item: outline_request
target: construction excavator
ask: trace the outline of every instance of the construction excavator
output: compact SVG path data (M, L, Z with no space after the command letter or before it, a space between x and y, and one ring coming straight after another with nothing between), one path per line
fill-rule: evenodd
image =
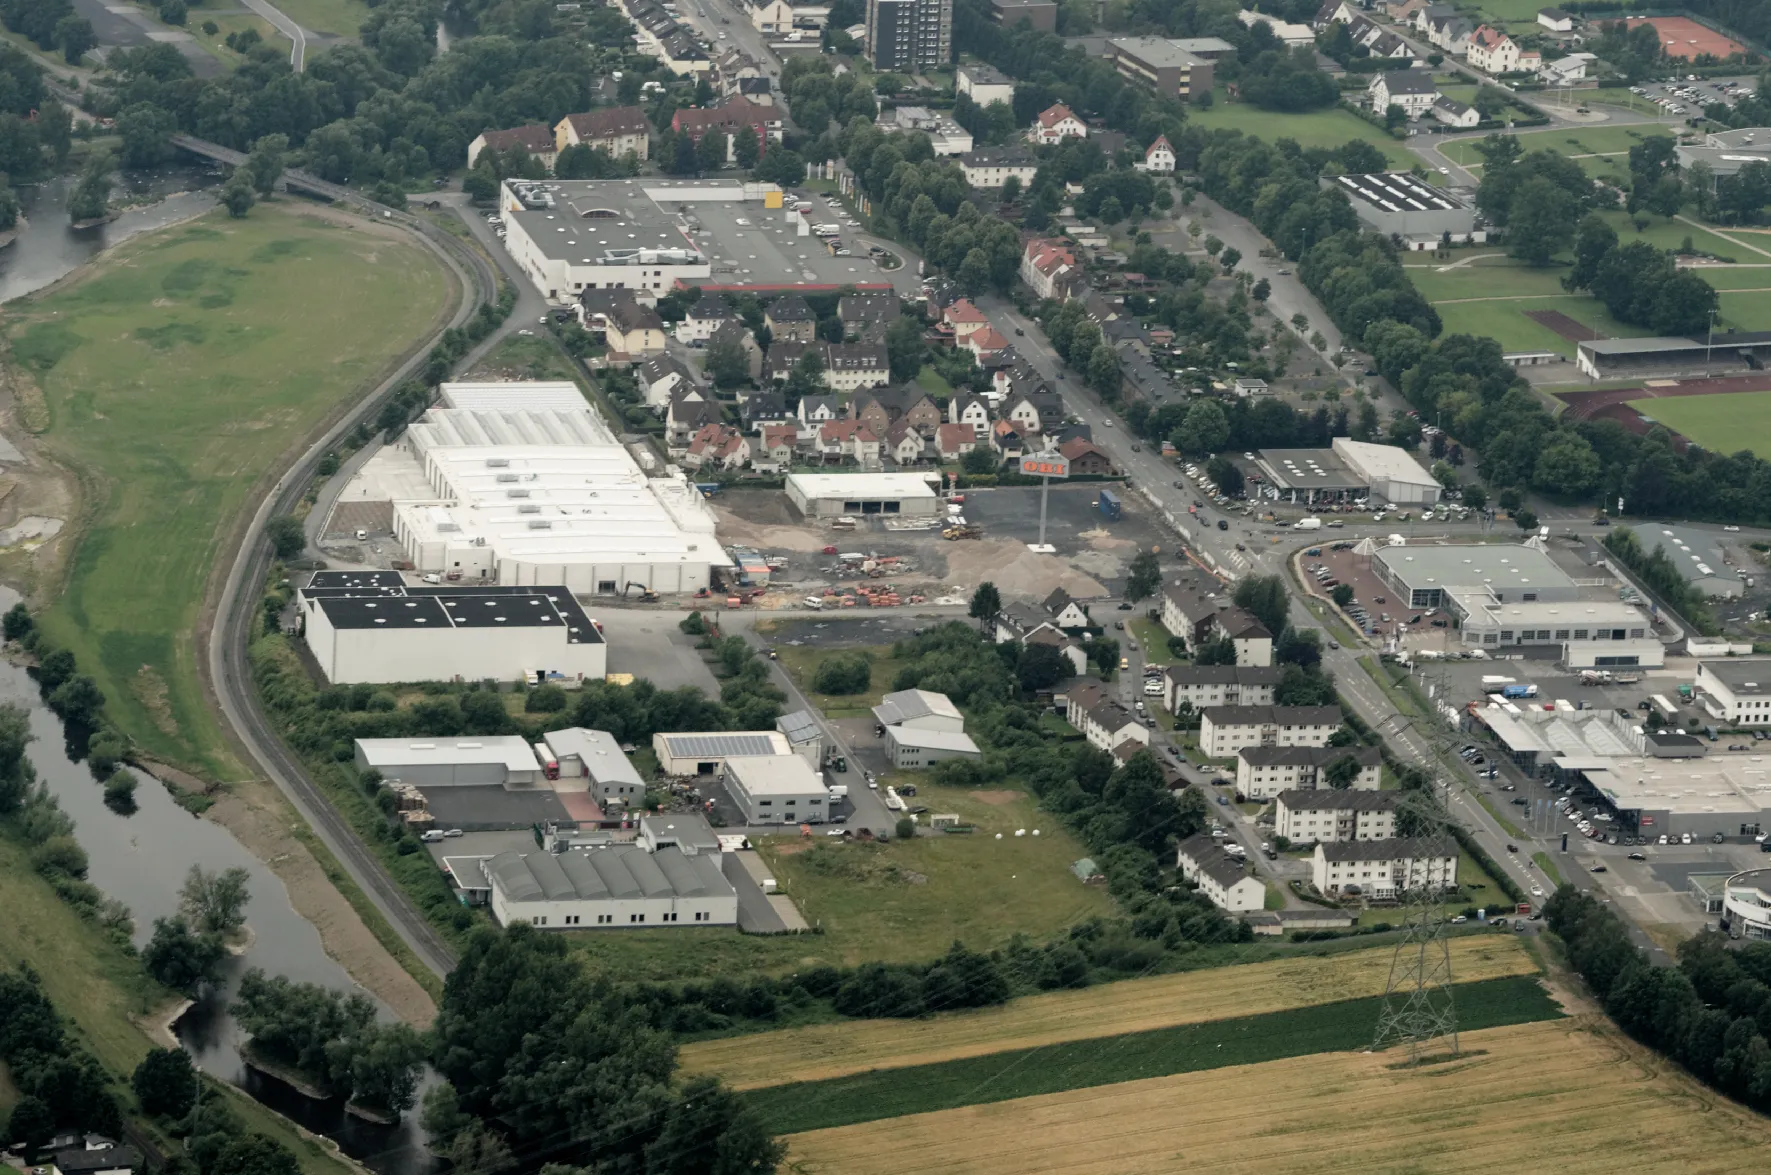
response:
M639 601L645 603L657 603L660 599L659 594L652 590L646 585L628 580L624 587L622 597L624 601L629 598L631 591L635 588L640 589Z

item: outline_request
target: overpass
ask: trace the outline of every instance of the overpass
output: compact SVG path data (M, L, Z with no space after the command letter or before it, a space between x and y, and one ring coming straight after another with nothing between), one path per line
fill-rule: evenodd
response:
M387 212L392 216L402 215L346 187L328 182L299 169L286 169L282 176L282 183L288 190L299 190L330 201L357 205L372 213ZM189 135L179 133L171 136L171 143L181 149L235 167L243 165L248 157L245 153Z

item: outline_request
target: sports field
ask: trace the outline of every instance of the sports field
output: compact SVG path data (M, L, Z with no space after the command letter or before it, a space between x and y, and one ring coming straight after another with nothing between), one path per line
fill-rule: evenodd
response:
M1610 171L1628 175L1628 153L1631 147L1662 132L1646 127L1595 126L1586 128L1560 127L1514 135L1524 152L1548 151L1579 159L1591 174ZM1441 144L1441 153L1460 164L1476 170L1485 164L1478 146L1484 137L1468 137Z
M1385 946L1326 957L1310 956L1125 981L1087 989L1029 996L997 1008L945 1014L918 1021L884 1020L850 1021L686 1044L678 1055L685 1073L715 1073L740 1090L820 1080L873 1070L922 1065L998 1052L1259 1014L1382 994L1394 953ZM1460 983L1534 973L1537 965L1514 937L1492 934L1457 938L1451 941L1453 973Z
M806 1175L1172 1175L1186 1170L1261 1175L1284 1171L1387 1173L1555 1172L1559 1175L1610 1175L1621 1167L1651 1175L1726 1175L1761 1171L1771 1139L1771 1124L1698 1086L1675 1067L1628 1043L1607 1026L1577 1017L1462 1033L1463 1059L1412 1069L1394 1068L1394 1055L1341 1052L1121 1083L793 1135L785 1168Z
M1189 108L1188 121L1209 130L1233 129L1271 141L1281 138L1295 139L1301 147L1333 149L1355 139L1371 143L1400 168L1405 169L1418 161L1400 142L1347 111L1338 108L1295 114L1283 114L1228 100L1221 88L1214 92L1214 104L1208 109Z
M71 282L13 306L6 334L15 368L41 391L45 445L80 478L83 516L66 581L42 619L50 638L75 652L81 670L97 678L111 718L148 753L217 779L238 773L200 688L194 635L205 590L255 484L267 489L281 458L391 367L448 309L453 285L431 256L389 230L278 205L261 205L242 221L218 213L120 246Z
M1731 454L1746 449L1763 458L1771 458L1771 392L1742 392L1744 393L1694 396L1674 396L1631 401L1630 406L1712 451Z

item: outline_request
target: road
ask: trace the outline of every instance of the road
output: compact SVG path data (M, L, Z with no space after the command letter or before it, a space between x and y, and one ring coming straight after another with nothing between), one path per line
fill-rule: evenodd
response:
M307 33L301 26L266 0L241 0L245 7L264 18L292 42L290 58L293 71L299 73L304 72L307 43Z

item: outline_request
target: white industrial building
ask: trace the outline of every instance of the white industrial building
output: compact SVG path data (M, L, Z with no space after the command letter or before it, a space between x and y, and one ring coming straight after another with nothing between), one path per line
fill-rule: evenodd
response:
M665 776L686 777L717 775L724 770L729 758L738 757L793 755L794 750L787 737L779 731L713 731L695 732L656 733L653 737L653 749L661 771Z
M1771 658L1730 658L1700 661L1694 685L1695 700L1714 718L1733 726L1757 726L1771 724Z
M1266 893L1265 884L1250 874L1243 863L1230 857L1219 843L1205 834L1197 834L1177 845L1177 867L1185 880L1192 882L1218 907L1233 914L1264 910Z
M1730 875L1724 884L1720 928L1731 937L1752 941L1771 939L1771 869L1756 869Z
M1265 801L1288 791L1326 788L1322 771L1330 764L1350 756L1360 767L1350 786L1354 790L1375 791L1381 786L1382 754L1377 747L1274 746L1247 746L1237 752L1236 791L1251 801Z
M1577 667L1658 665L1664 655L1647 616L1636 606L1616 600L1500 603L1480 592L1455 589L1449 594L1450 610L1459 621L1459 635L1464 645L1492 648L1523 645L1577 645L1572 656L1592 663Z
M571 384L513 383L443 386L443 406L432 410L360 469L340 498L341 502L387 502L394 533L418 570L458 581L521 585L561 585L577 594L621 594L634 584L665 593L689 593L711 585L712 568L731 565L715 537L715 518L699 491L675 468L658 477L649 477Z
M964 727L964 716L945 694L917 689L909 689L886 694L872 710L877 722L884 728L898 727L913 728L935 731L960 732Z
M335 684L495 680L557 681L572 685L605 677L607 648L600 633L566 589L560 587L448 586L406 586L398 572L316 572L297 597L303 638L327 680Z
M1685 526L1659 526L1648 524L1635 528L1636 536L1644 552L1662 551L1692 587L1706 597L1733 599L1744 594L1748 586L1749 570L1755 567L1752 554L1743 544L1730 544L1718 533Z
M1229 759L1245 747L1268 746L1297 746L1322 747L1342 725L1342 713L1338 706L1225 706L1204 709L1201 713L1199 747L1211 759Z
M1382 840L1360 840L1317 843L1312 862L1312 882L1322 894L1340 894L1355 890L1367 898L1392 898L1410 889L1442 890L1456 888L1458 857L1455 845L1443 845L1416 838L1394 838Z
M1372 571L1401 597L1395 603L1411 608L1434 608L1448 606L1447 591L1460 588L1479 590L1498 602L1572 602L1580 599L1580 590L1571 577L1541 547L1523 544L1405 545L1378 548L1372 556Z
M1299 844L1322 843L1353 840L1383 840L1395 837L1397 792L1323 789L1282 791L1275 799L1275 833Z
M732 756L725 760L724 783L749 825L824 823L829 817L829 790L818 773L800 755L790 753L752 756Z
M895 767L902 769L920 769L949 758L978 758L981 752L970 736L960 732L888 725L885 729L884 740L888 757Z
M938 484L940 474L850 473L846 474L793 474L787 478L785 490L791 504L806 518L848 515L898 515L916 517L931 517L939 513L940 505L931 479Z
M376 738L355 740L355 765L359 771L378 771L385 780L403 782L420 788L440 786L532 786L543 781L543 772L531 747L521 735L453 738Z
M1348 469L1364 481L1371 493L1391 503L1431 505L1439 501L1444 488L1413 456L1398 446L1358 442L1340 436L1332 441L1332 450Z
M815 768L822 766L824 731L809 711L801 710L779 716L776 721L776 729L785 736L794 753L806 759Z
M680 925L734 925L737 920L737 895L722 871L719 841L701 818L678 814L642 819L638 841L553 852L505 852L479 861L489 889L489 907L501 926L523 921L542 929L650 928Z
M557 778L563 780L587 779L587 791L603 807L640 805L644 802L645 784L615 738L605 731L574 727L545 733L536 749L545 769L551 769Z

